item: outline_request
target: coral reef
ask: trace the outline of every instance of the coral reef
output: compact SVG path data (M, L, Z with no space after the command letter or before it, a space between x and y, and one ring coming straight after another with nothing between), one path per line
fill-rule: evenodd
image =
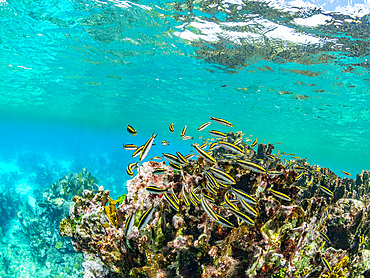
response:
M0 212L1 216L0 233L0 276L5 278L16 277L81 277L83 256L75 252L69 239L59 236L59 222L69 215L69 208L73 203L72 198L81 194L84 189L98 190L97 180L85 168L79 173L74 174L70 173L43 190L32 190L35 198L16 192L13 185L0 194ZM17 175L10 173L7 178L1 180L6 184L17 181Z
M71 237L74 249L84 255L84 277L283 277L360 277L369 272L369 191L369 171L364 171L354 180L340 178L328 169L308 164L305 159L282 160L280 154L271 155L274 145L259 144L256 151L249 145L243 142L239 145L243 150L243 158L236 157L230 149L210 147L210 152L205 154L195 146L200 155L196 160L189 160L174 168L163 162L148 161L141 165L136 176L127 182L128 193L117 202L109 197L109 191L100 186L97 192L86 188L82 193L83 197L75 196L68 217L62 220L59 229L60 235ZM226 142L235 142L241 134L228 133ZM211 163L213 157L217 163Z

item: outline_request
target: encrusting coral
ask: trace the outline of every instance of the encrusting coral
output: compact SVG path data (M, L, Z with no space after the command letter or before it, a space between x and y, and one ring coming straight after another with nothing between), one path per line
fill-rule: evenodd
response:
M278 155L271 155L275 146L259 144L256 153L250 145L242 143L245 155L243 161L231 157L232 152L224 148L213 148L210 156L217 160L217 169L201 154L197 160L189 160L176 170L162 162L149 161L142 164L137 170L137 175L127 182L127 195L116 202L109 197L109 191L100 186L98 192L83 190L83 197L75 197L69 216L60 223L60 235L71 237L75 250L84 254L85 277L282 277L359 277L370 266L362 264L364 251L369 249L369 172L363 171L355 181L337 177L329 169L310 165L303 159L282 162ZM228 133L226 142L234 142L239 134ZM246 163L247 159L261 162L256 164ZM220 180L228 178L230 183L221 184ZM217 183L212 184L212 175Z

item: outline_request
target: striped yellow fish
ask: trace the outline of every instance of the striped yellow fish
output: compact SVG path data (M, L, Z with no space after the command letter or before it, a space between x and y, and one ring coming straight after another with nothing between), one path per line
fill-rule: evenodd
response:
M130 234L132 230L134 224L136 213L134 210L130 215L126 221L125 226L124 233L126 238L127 237L130 235Z
M255 163L249 161L243 160L236 160L236 163L242 167L242 168L251 170L252 172L261 173L265 174L266 173L266 169L259 165Z
M174 132L174 123L171 123L169 127L170 132Z
M227 139L227 135L219 131L215 130L211 130L210 132L209 130L210 135L214 137L223 139Z
M273 195L279 199L286 201L291 201L291 198L285 194L281 192L270 189L267 190L270 191Z
M257 145L257 137L250 146L253 148L254 147Z
M156 208L153 204L148 210L143 213L139 220L138 229L139 230L140 230L146 227L146 226L151 219L154 212Z
M198 127L198 131L204 130L206 128L211 124L211 122L208 122L204 123Z
M139 147L138 146L131 144L123 144L123 148L126 150L135 150Z
M213 157L203 150L198 146L194 144L192 144L192 145L199 154L207 161L214 164L217 164L217 162Z
M139 158L141 162L145 157L146 157L153 144L154 140L155 139L157 135L153 133L151 137L147 141L144 145L142 152L140 154L140 158Z
M219 124L230 127L233 127L233 124L228 121L224 119L214 117L210 117L210 121L211 120Z
M186 124L181 132L180 136L183 137L186 135L187 130L187 126Z
M127 130L131 135L136 136L137 135L137 131L134 129L136 128L134 128L130 125L128 125L127 128Z

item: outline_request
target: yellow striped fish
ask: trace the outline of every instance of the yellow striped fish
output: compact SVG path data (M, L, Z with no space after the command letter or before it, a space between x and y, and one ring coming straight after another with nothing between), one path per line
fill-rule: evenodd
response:
M157 206L155 208L154 203L148 210L144 212L142 216L140 217L138 226L138 230L140 230L146 227L146 226L151 219L154 212Z
M147 141L144 145L143 149L140 155L140 161L142 161L147 155L153 144L154 140L155 139L157 135L156 135L153 133L151 137Z
M169 127L170 132L174 132L174 123L171 123Z
M134 224L136 213L134 210L130 215L126 221L125 226L124 233L125 237L128 237L130 234L132 230Z
M256 146L257 144L257 138L256 138L251 145L252 148Z
M285 194L281 192L270 189L267 190L270 191L273 195L279 199L287 201L291 201L291 198Z
M211 124L211 122L208 122L204 123L198 127L198 131L204 130L206 128Z
M259 165L255 163L249 161L243 160L236 160L236 163L242 167L242 168L251 170L253 172L257 173L261 173L265 174L266 173L266 169Z
M185 125L185 126L181 132L180 136L183 137L186 135L187 129L187 125Z
M211 130L210 132L209 130L210 135L214 137L223 139L227 139L227 135L219 131L215 130Z
M255 223L249 216L239 210L237 210L231 207L229 207L230 211L238 218L247 223L247 224L254 225Z
M217 164L217 162L213 157L203 150L198 146L194 144L192 144L192 148L193 146L197 152L207 161L214 164Z
M136 128L134 128L130 125L128 125L127 128L127 130L131 135L136 136L137 135L137 131L134 129Z
M233 124L228 121L224 119L214 117L210 117L210 121L211 120L219 124L230 127L233 127Z
M139 147L138 146L131 144L123 144L123 148L126 150L135 150Z

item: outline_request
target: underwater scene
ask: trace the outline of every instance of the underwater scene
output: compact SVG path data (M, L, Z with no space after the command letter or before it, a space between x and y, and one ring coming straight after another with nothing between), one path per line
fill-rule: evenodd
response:
M267 277L370 278L370 2L366 0L179 0L128 1L114 0L0 0L0 277L94 278L143 277L153 278L230 277Z

